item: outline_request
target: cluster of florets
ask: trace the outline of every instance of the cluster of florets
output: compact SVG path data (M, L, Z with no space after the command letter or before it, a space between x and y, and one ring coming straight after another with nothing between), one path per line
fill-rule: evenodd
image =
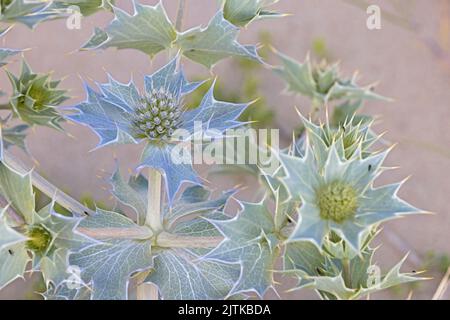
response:
M166 140L170 138L181 123L181 119L182 109L177 98L162 88L161 89L152 91L151 95L143 99L142 104L136 109L132 123L135 131L138 138L147 138L157 140Z

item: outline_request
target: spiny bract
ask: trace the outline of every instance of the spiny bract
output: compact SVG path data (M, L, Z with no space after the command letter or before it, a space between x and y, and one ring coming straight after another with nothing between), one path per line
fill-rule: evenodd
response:
M362 157L361 142L348 160L338 149L342 150L342 139L333 142L329 148L324 148L325 141L318 139L309 139L306 144L306 153L302 158L284 154L279 155L286 175L281 180L294 200L300 199L302 204L298 211L299 217L295 228L290 237L289 241L309 240L321 247L324 237L332 230L347 241L356 251L360 249L362 235L373 226L383 221L399 217L401 215L421 212L397 197L397 192L402 183L373 188L373 182L380 173L382 164L389 150L381 153L377 153Z
M13 87L13 93L10 104L15 116L19 117L25 122L31 125L44 125L60 129L59 122L63 119L56 108L69 98L65 95L66 91L58 88L60 81L52 81L49 74L35 74L31 69L27 63L23 61L21 74L18 78L6 70L7 74Z

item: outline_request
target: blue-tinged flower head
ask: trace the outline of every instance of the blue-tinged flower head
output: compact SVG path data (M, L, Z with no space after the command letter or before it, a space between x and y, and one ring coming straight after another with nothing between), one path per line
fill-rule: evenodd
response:
M183 102L183 98L200 86L202 82L189 83L179 68L179 57L177 56L166 65L151 75L145 76L143 94L139 91L133 83L123 84L116 81L110 76L108 83L98 85L100 93L86 85L87 100L82 103L71 108L75 113L66 117L89 127L101 138L97 148L111 144L148 142L142 155L140 168L147 167L156 168L164 173L165 183L169 198L171 201L183 181L198 182L191 163L175 164L171 158L171 153L180 138L175 139L176 130L182 129L190 134L182 136L184 140L194 136L194 130L200 126L203 131L213 130L222 132L227 129L243 125L237 119L249 104L233 104L215 100L213 93L214 83L206 94L197 108L187 111Z

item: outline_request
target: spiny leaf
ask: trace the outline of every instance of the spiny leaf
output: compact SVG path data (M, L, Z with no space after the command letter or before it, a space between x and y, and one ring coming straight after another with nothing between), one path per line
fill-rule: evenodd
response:
M44 252L32 251L33 255L33 268L41 271L47 284L51 282L57 287L67 277L68 267L68 256L70 252L78 249L91 243L92 240L83 235L79 234L75 230L81 221L81 218L64 216L59 214L54 211L54 201L40 210L36 215L34 219L34 226L44 227L50 234L51 240Z
M113 187L112 192L119 201L124 204L130 207L134 210L137 215L139 224L143 225L145 221L146 212L147 208L147 192L140 192L134 188L132 184L130 186L130 182L126 183L122 178L120 174L118 167L110 180ZM144 187L147 189L147 186Z
M31 180L31 174L30 172L23 175L17 172L8 166L0 156L0 193L8 202L15 211L20 215L21 215L25 222L29 224L33 224L35 211L35 200Z
M235 191L224 192L222 196L216 199L209 199L210 192L201 186L190 186L184 191L179 200L175 202L172 208L168 208L164 218L172 224L175 220L192 215L201 215L218 210L222 210L230 197Z
M84 45L83 49L92 49L114 47L121 49L137 49L151 56L151 57L163 50L169 48L176 37L176 32L173 26L169 20L161 2L154 6L142 5L134 1L134 13L131 15L120 9L113 6L115 18L107 28L103 31L97 29L91 39Z
M239 269L232 265L208 260L203 260L199 257L188 250L178 249L169 249L156 254L154 267L155 269L146 280L155 283L158 287L164 299L171 300L198 300L221 299L226 297L239 276Z
M140 168L149 167L160 170L163 174L166 189L169 202L170 204L184 181L199 184L197 175L192 166L191 155L185 152L185 155L189 157L188 161L184 161L181 163L174 164L172 158L172 153L176 154L177 150L181 149L174 144L156 145L149 142L145 148L141 156L141 163Z
M155 253L155 262L154 269L147 278L146 281L150 281L157 285L164 299L181 299L192 300L221 299L226 298L239 277L241 267L237 264L224 263L203 258L202 256L211 250L209 249L161 249ZM214 225L206 219L223 220L229 218L222 213L215 211L206 213L201 216L194 219L176 223L171 221L174 226L171 230L173 234L195 237L212 237L221 235ZM181 197L185 199L201 198L205 201L205 193L196 187L193 187Z
M69 256L70 265L79 267L81 271L81 278L84 282L92 287L92 299L97 300L107 299L110 300L125 300L128 296L128 285L131 275L137 272L146 270L152 267L153 261L151 246L151 241L143 240L117 239L106 239L101 242L98 242L85 246L78 251ZM126 217L114 212L105 211L98 209L95 215L86 218L80 223L80 227L92 229L105 228L134 228L137 226L133 221Z
M339 69L338 64L328 65L324 62L320 64L312 65L308 55L304 63L300 63L285 55L277 52L282 62L282 66L274 68L274 72L284 79L287 84L287 90L291 92L307 96L322 103L325 103L332 100L347 99L363 100L364 99L390 100L373 92L373 86L359 86L356 82L356 75L350 79L343 79L339 73Z
M47 291L41 294L45 300L90 300L91 293L89 288L85 286L81 286L79 289L71 288L71 286L76 284L69 281L65 281L57 287L52 284L48 284Z
M176 46L180 47L184 56L198 63L202 64L209 69L219 61L230 56L237 56L259 61L261 61L254 46L242 46L236 39L240 30L223 18L223 12L220 11L215 15L206 28L197 27L186 31L180 34L175 42Z
M31 28L40 22L53 18L60 17L63 13L52 8L52 3L49 1L38 1L16 0L8 0L6 1L2 1L0 5L0 21L10 23L19 22L24 24Z
M7 64L6 59L19 53L21 50L8 49L4 48L0 48L0 67L2 67Z
M0 250L2 250L9 246L22 242L26 241L26 237L16 231L8 225L7 220L5 215L8 209L8 207L4 207L6 208L0 209Z
M28 152L28 150L25 141L27 134L27 132L26 132L29 128L29 126L25 124L20 124L10 128L6 128L2 129L2 132L4 148L6 149L12 146L16 146L20 148L26 152Z
M22 277L30 260L29 256L24 243L19 243L0 250L0 289L4 288L7 285L16 279Z
M256 292L259 296L263 296L267 289L272 286L273 278L274 263L277 256L277 246L278 241L274 233L274 226L273 219L264 202L257 204L247 203L243 203L243 209L238 216L232 219L219 221L210 220L220 231L225 236L225 240L216 248L206 255L206 259L213 259L221 262L236 263L241 264L241 274L239 280L235 285L229 295L243 292L252 291Z

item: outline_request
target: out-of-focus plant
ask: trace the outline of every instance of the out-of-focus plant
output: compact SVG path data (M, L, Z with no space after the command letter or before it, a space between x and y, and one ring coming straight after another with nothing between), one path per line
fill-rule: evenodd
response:
M225 83L218 81L215 90L216 96L220 99L236 103L240 101L254 101L251 105L246 108L240 117L240 121L250 122L251 126L257 128L273 128L274 111L268 104L267 99L262 91L261 87L262 83L261 78L261 74L264 69L263 65L257 62L248 59L238 58L233 65L233 79L236 79L239 83L238 85L234 84L233 88L228 88ZM269 53L269 49L272 44L270 32L261 32L259 35L260 48L258 52L261 57L265 59ZM207 84L203 84L199 89L194 92L192 96L188 101L189 106L197 106L200 102L202 97L208 89Z
M365 99L384 99L371 88L358 86L355 77L349 79L342 77L337 66L324 63L298 62L279 53L283 66L273 68L287 83L290 91L312 98L313 110L334 106L334 112L321 123L317 119L301 117L305 129L289 149L277 150L273 140L271 160L277 160L275 169L268 173L263 163L236 165L259 177L266 195L257 203L238 201L240 209L233 218L224 211L229 199L234 198L236 190L228 190L214 199L194 169L195 156L191 144L203 151L210 150L214 143L235 137L228 135L229 130L245 126L248 121L260 117L253 112L243 117L245 110L262 108L264 101L250 108L250 103L222 101L214 94L215 81L204 92L196 91L205 81L190 82L183 71L184 58L209 68L229 56L253 61L242 62L244 87L242 95L249 100L260 97L258 76L251 76L263 62L265 52L236 41L241 28L260 18L283 16L266 10L277 1L248 0L244 1L224 0L206 27L198 26L186 31L181 30L185 1L181 0L175 24L169 19L161 2L153 7L134 2L132 14L110 4L115 17L104 29L97 28L82 49L135 49L151 57L165 50L172 56L162 68L144 77L144 87L139 89L133 82L121 83L112 78L94 88L86 86L86 100L62 109L58 108L66 99L64 91L46 75L36 75L24 62L21 75L16 77L9 73L14 90L8 104L3 107L28 125L44 125L58 127L62 118L87 126L99 137L98 149L113 144L142 144L144 148L135 174L125 180L118 168L109 180L116 205L107 203L108 209L87 205L75 200L32 170L27 170L5 147L23 144L23 129L13 134L5 127L11 116L2 121L0 155L0 289L29 271L42 273L46 288L45 299L232 299L254 296L263 297L269 289L279 290L273 276L278 272L299 281L292 289L313 288L322 299L356 299L387 288L421 279L414 274L400 272L404 259L383 274L373 260L375 249L371 243L385 221L422 212L398 197L397 192L403 183L375 187L374 181L385 170L383 163L389 151L374 149L379 137L371 128L372 118L355 114ZM35 189L49 197L49 202L37 207ZM233 155L247 155L252 149L232 145ZM105 2L94 2L85 9L102 8ZM186 99L194 93L202 97L187 104ZM16 0L5 5L5 12L9 11ZM280 269L276 262L281 259L284 263ZM157 287L157 291L149 289L149 284ZM5 51L5 58L15 53ZM44 8L55 8L55 2Z

